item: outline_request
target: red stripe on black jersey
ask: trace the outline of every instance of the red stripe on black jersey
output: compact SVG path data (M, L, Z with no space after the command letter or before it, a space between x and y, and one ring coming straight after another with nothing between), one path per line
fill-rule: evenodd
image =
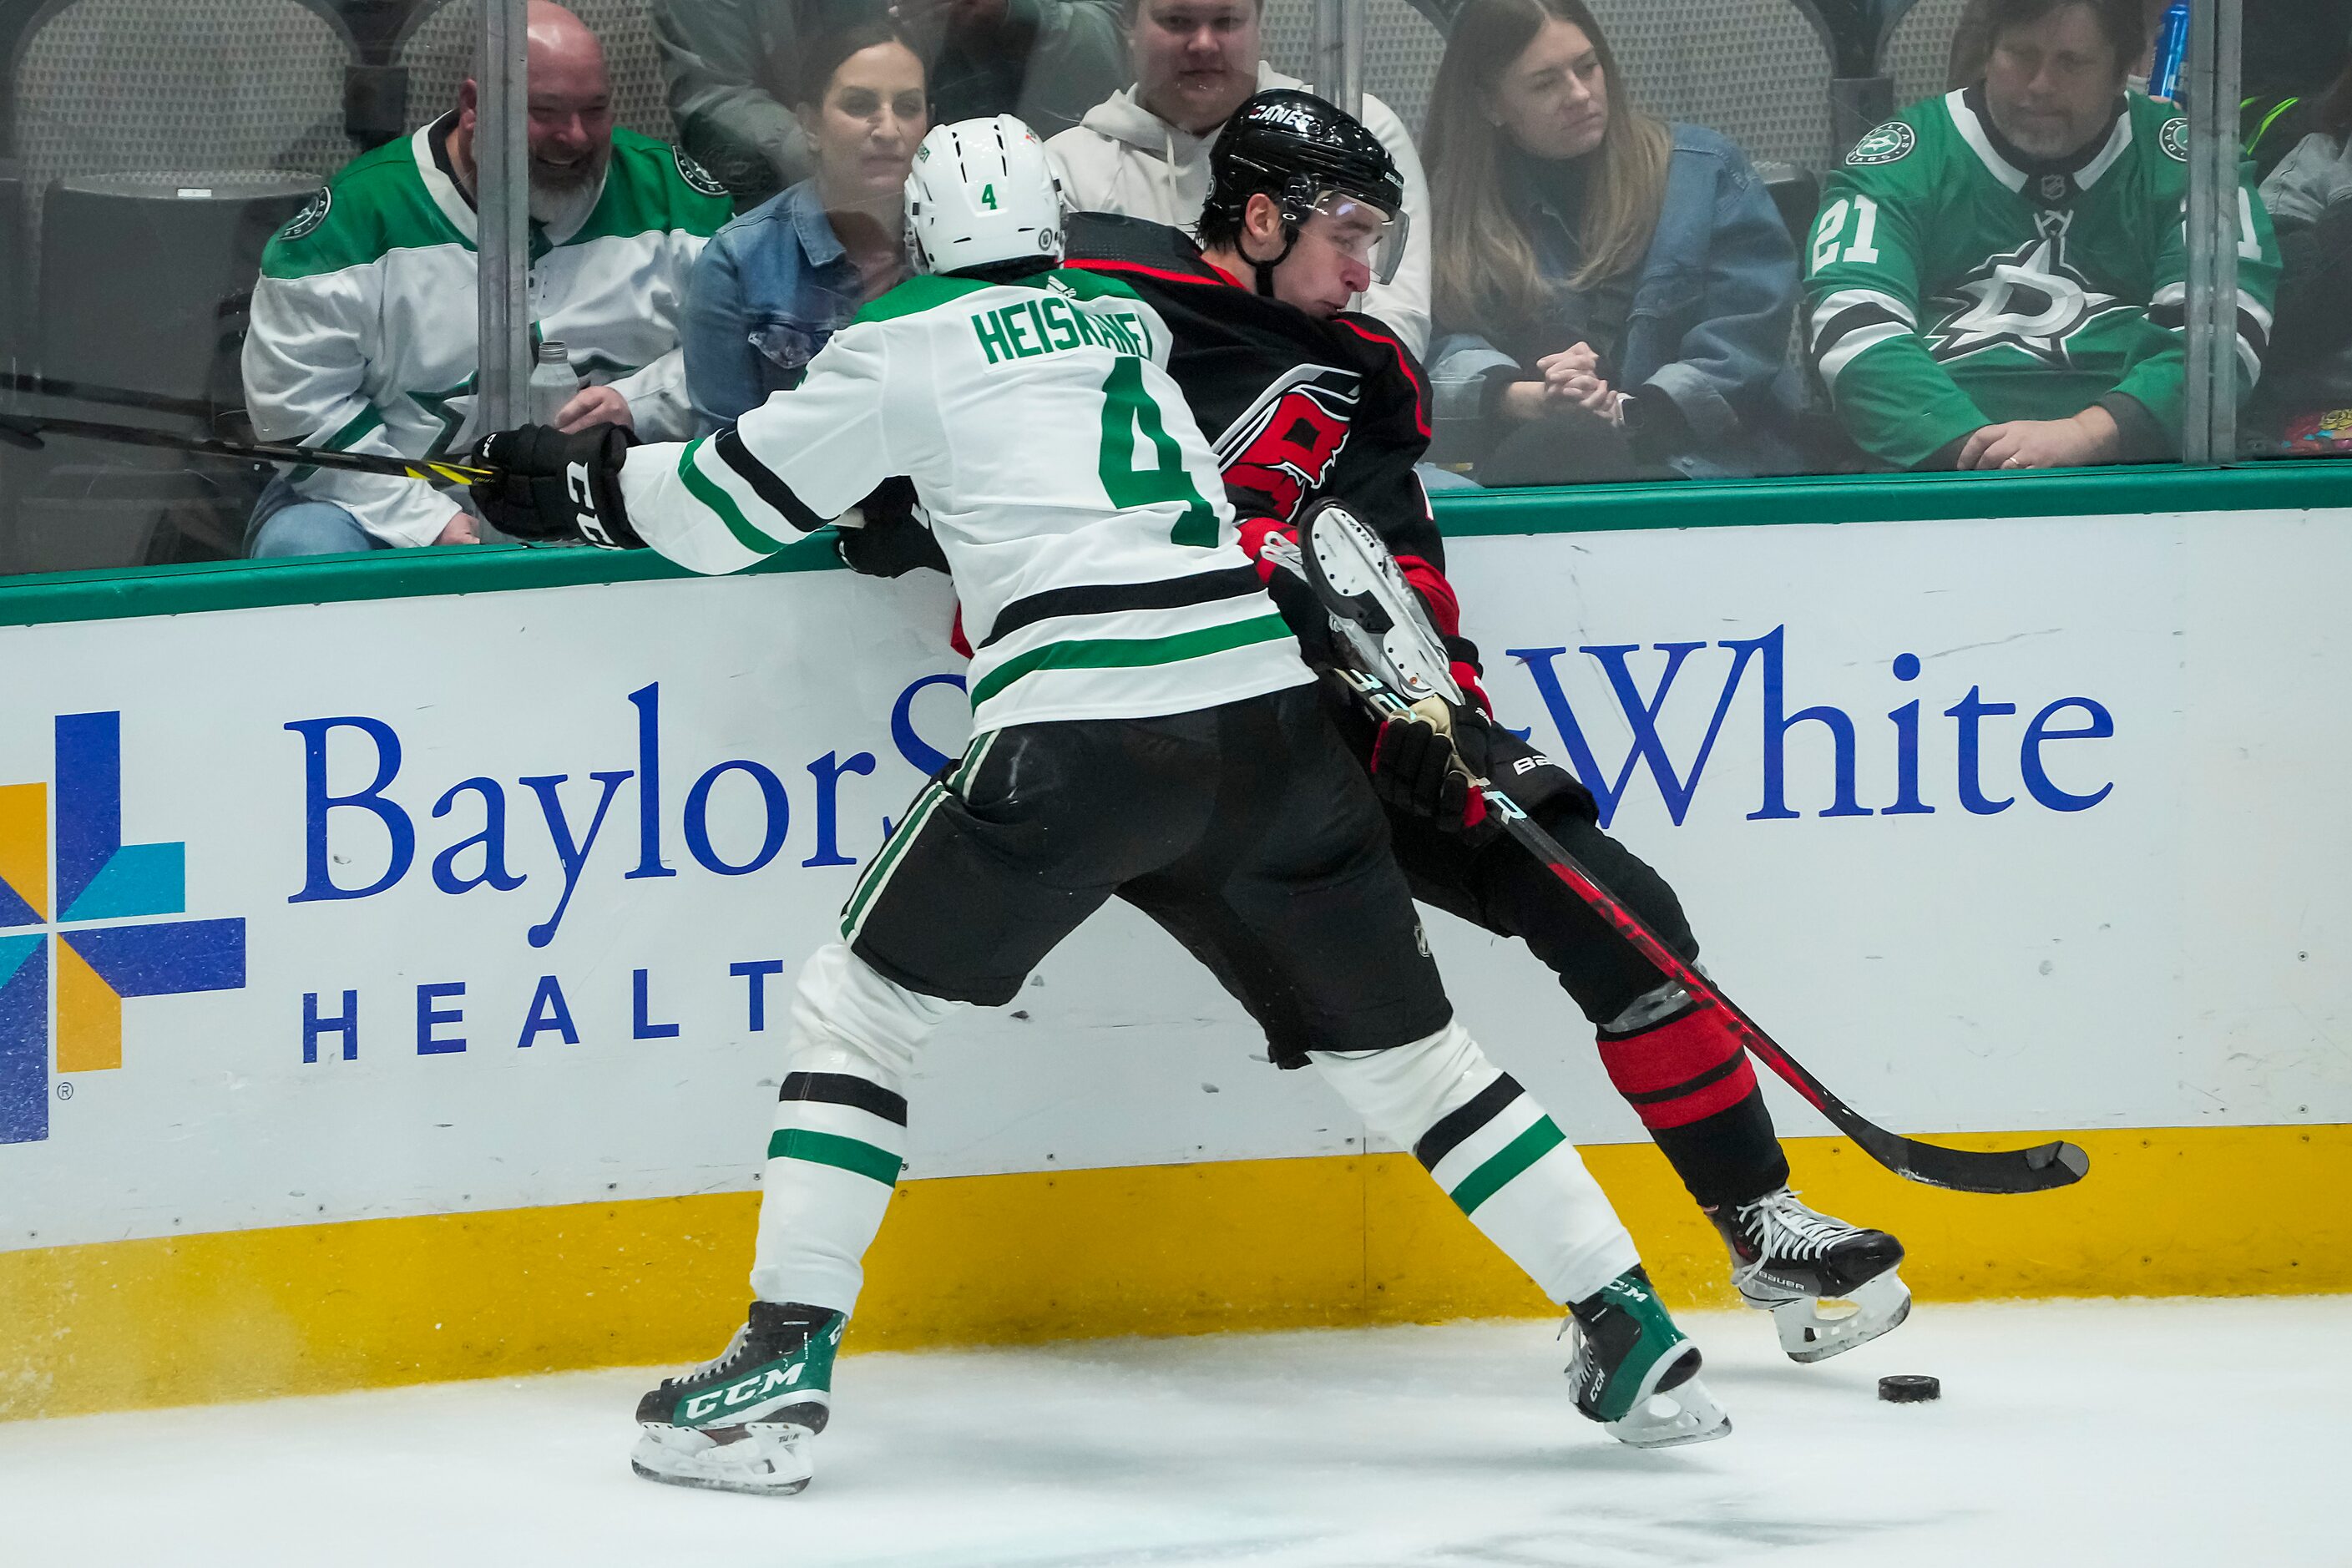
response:
M1426 382L1401 341L1390 333L1370 331L1360 319L1342 315L1335 318L1336 322L1371 342L1383 344L1392 353L1402 374L1412 385L1415 395L1413 419L1421 436L1425 442L1433 433L1427 415L1428 396Z

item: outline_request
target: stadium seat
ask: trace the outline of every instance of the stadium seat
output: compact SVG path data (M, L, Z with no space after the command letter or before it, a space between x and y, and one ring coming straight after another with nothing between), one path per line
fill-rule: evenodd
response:
M1662 117L1704 124L1732 137L1752 158L1820 169L1831 155L1831 55L1813 22L1787 0L1591 0L1594 12L1609 37L1637 102ZM1431 87L1443 53L1443 37L1431 16L1451 16L1459 0L1366 0L1368 28L1365 65L1366 88L1390 104L1419 135ZM1313 0L1266 0L1265 52L1277 68L1309 76Z
M30 25L11 61L10 130L24 199L16 222L33 316L16 342L41 374L167 396L202 398L232 411L241 400L236 369L247 299L266 237L356 150L342 130L341 98L351 36L330 13L297 0L66 0ZM217 552L258 483L256 475L209 465L199 474L167 454L57 440L40 455L10 455L4 564L16 572L120 564ZM131 421L204 429L211 420L131 414ZM50 406L54 412L123 419L121 408ZM157 522L168 514L190 521L188 530Z
M1948 59L1952 38L1967 0L1918 0L1901 17L1893 29L1883 53L1882 69L1895 79L1895 100L1897 108L1948 90Z
M647 0L567 0L568 5L598 36L604 46L614 93L616 122L627 128L666 141L675 141L675 127L667 108L666 81L651 30ZM427 123L456 105L459 87L470 72L478 19L472 0L424 0L409 18L397 48L396 62L408 68L407 113L411 129Z
M1423 133L1428 99L1444 49L1444 36L1423 10L1406 0L1365 0L1364 86L1396 112L1417 141ZM1278 70L1312 81L1313 0L1268 0L1265 6L1261 47L1267 60Z

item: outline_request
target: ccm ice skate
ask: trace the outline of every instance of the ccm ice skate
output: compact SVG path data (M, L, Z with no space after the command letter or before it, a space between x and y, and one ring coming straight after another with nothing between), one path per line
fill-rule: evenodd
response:
M671 1484L761 1495L791 1495L805 1488L813 1474L806 1442L824 1428L829 1415L830 1377L845 1317L822 1309L754 1300L747 1321L720 1356L677 1377L666 1379L641 1399L636 1416L644 1431L632 1456L632 1468L642 1478Z
M1730 1420L1696 1375L1702 1364L1700 1352L1675 1327L1641 1266L1634 1267L1584 1300L1573 1304L1563 1332L1574 1331L1574 1352L1567 1373L1575 1389L1578 1409L1631 1447L1659 1447L1702 1442L1728 1435Z
M1748 1306L1772 1312L1783 1350L1797 1363L1823 1361L1885 1333L1903 1323L1910 1309L1911 1294L1895 1271L1905 1254L1899 1240L1885 1232L1859 1228L1803 1205L1785 1186L1748 1204L1707 1210L1733 1256L1733 1282ZM1850 1302L1852 1310L1832 1316L1820 1310L1824 1300Z

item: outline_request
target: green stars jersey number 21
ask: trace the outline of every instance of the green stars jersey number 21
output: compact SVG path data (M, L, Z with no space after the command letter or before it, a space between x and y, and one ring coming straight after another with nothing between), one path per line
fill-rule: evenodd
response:
M1899 468L1937 460L1985 423L2068 418L2096 403L2116 419L2127 456L2149 457L2178 441L2184 399L2186 128L2169 107L2130 93L2102 139L2065 171L2011 163L1974 88L1919 103L1862 138L1830 181L1805 250L1810 299L1807 324L1813 363L1846 430L1870 456ZM2267 338L2277 261L2265 213L2243 184L2238 193L2238 395L2251 391Z

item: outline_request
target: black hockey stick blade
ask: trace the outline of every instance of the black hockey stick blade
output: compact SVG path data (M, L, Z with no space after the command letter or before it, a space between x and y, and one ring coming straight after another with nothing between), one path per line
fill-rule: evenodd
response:
M37 423L30 418L16 416L0 415L0 442L24 449L36 451L43 449L44 446Z
M2063 1140L2022 1149L2001 1151L1963 1151L1888 1133L1848 1111L1851 1121L1832 1118L1865 1152L1896 1173L1923 1184L1971 1193L2000 1194L2047 1191L2073 1184L2087 1175L2090 1159L2084 1149Z

